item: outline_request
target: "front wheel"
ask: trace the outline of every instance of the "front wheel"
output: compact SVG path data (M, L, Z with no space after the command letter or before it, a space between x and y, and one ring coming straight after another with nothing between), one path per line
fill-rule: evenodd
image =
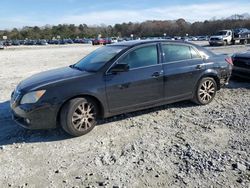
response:
M195 93L193 101L198 104L203 105L209 104L214 98L216 94L217 90L217 85L214 79L209 77L205 77L207 78L202 78L199 83Z
M75 98L66 103L63 107L60 116L60 121L63 129L68 133L73 136L80 136L86 134L92 130L95 126L97 121L98 108L96 103L94 100L86 98Z

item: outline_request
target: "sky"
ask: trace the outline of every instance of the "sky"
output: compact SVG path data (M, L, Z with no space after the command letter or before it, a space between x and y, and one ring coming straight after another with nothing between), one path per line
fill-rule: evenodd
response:
M213 18L225 18L235 14L250 13L250 1L248 0L227 1L211 0L174 0L170 1L164 0L0 0L0 29L22 28L24 26L43 26L47 24L51 25L66 24L80 24L84 23L88 25L99 25L103 24L108 25L113 25L117 23L130 22L140 22L148 20L175 20L179 18L183 18L190 22L209 20Z

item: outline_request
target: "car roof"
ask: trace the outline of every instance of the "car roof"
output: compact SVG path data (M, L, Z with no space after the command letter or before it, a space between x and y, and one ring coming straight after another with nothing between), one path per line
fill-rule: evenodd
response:
M191 43L184 41L178 41L170 40L162 39L152 40L148 39L150 40L135 40L127 41L111 44L111 46L125 46L130 47L139 45L144 44L156 43L161 42L168 42L182 44L187 44L195 46L193 43Z
M195 44L191 42L183 41L179 40L170 40L162 39L159 39L155 40L134 40L122 42L111 44L107 46L123 46L127 48L131 48L135 46L146 44L148 44L153 43L151 44L162 42L181 44L184 44L192 46L199 50L201 50L207 54L207 55L212 56L217 55L215 54L209 50L199 45Z

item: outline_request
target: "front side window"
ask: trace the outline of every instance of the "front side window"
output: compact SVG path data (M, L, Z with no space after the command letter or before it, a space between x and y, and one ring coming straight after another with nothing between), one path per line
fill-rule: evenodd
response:
M156 44L151 46L147 46L135 49L124 56L119 62L121 64L128 64L130 68L130 69L154 65L158 63L158 56Z
M190 47L188 46L181 45L169 44L163 44L162 48L163 48L164 55L165 59L165 62L172 62L177 61L188 60L192 59L192 56L190 51Z

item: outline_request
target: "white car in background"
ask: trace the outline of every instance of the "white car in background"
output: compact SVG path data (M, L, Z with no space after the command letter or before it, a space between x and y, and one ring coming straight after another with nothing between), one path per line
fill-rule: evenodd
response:
M4 49L4 46L2 42L0 40L0 49Z
M117 43L118 42L118 38L116 37L111 37L111 43Z

